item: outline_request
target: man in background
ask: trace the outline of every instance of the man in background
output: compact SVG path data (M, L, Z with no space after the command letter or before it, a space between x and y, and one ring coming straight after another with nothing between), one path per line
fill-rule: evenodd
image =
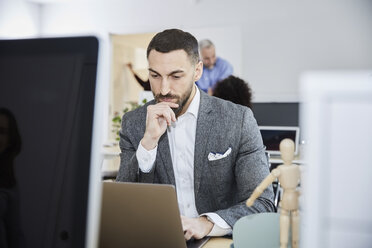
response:
M215 84L219 81L225 79L233 73L233 68L231 64L227 61L221 58L216 56L215 46L210 40L206 39L199 42L199 47L202 59L203 65L203 73L201 78L196 83L199 88L210 95L212 95L214 88Z

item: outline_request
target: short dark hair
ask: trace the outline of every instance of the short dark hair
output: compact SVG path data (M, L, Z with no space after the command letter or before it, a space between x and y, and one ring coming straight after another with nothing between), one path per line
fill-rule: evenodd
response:
M229 77L217 83L216 84L212 95L232 102L238 104L252 108L251 103L252 96L252 92L248 84L243 80L237 77L233 76L229 76Z
M158 33L153 37L148 46L147 51L147 59L152 49L162 53L166 53L177 50L184 50L190 58L194 64L198 63L200 60L198 47L198 43L195 37L189 33L178 29L168 29Z

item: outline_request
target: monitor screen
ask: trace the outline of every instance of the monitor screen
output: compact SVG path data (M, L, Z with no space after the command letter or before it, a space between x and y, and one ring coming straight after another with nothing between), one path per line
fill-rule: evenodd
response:
M299 128L297 127L291 127L269 126L259 126L264 145L266 146L266 151L270 153L270 154L279 155L280 151L279 147L280 143L283 139L288 138L294 141L295 145L295 155L297 155L297 153L299 142Z
M252 102L252 110L257 121L258 125L265 126L299 126L299 102Z
M52 38L17 40L0 40L0 152L1 174L0 202L1 206L0 247L84 247L89 181L90 162L98 48L98 40L94 37L76 37L72 38Z

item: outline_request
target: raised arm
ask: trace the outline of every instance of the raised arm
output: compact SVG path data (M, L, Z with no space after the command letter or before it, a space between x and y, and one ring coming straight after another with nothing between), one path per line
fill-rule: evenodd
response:
M247 207L251 207L256 199L260 196L267 187L272 184L275 180L280 174L280 169L277 168L273 170L272 171L256 188L252 194L246 202Z

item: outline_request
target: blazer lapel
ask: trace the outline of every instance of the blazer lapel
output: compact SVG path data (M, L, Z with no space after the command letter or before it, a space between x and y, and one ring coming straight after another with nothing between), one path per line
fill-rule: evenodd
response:
M165 132L160 139L158 143L158 153L160 156L163 163L159 163L156 165L160 165L160 170L165 170L167 176L170 184L175 185L175 179L172 162L171 157L167 132ZM163 174L163 173L164 172L160 173Z
M201 96L199 110L197 122L195 142L194 159L194 190L195 196L197 195L199 188L202 176L205 166L207 166L207 147L209 135L210 130L211 130L210 126L212 122L210 117L213 109L210 103L210 98L207 94L200 90Z

